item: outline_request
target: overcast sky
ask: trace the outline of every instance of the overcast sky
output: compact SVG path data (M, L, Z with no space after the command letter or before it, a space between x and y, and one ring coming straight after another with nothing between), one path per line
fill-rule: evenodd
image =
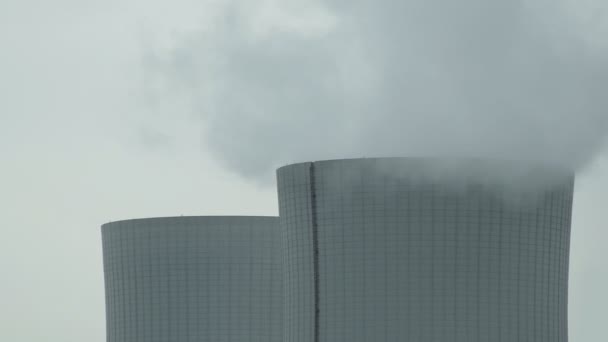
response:
M422 154L449 154L538 159L543 156L579 169L575 199L571 264L570 317L571 341L608 341L604 314L608 303L608 268L606 198L608 191L608 161L604 139L607 125L606 72L608 5L602 0L552 1L532 0L516 5L486 5L470 0L470 7L444 9L437 0L416 8L420 22L396 1L306 1L102 0L0 0L0 233L0 341L104 342L105 338L104 303L100 225L111 220L155 216L229 214L272 215L277 213L276 190L272 184L272 169L279 164L331 157ZM303 143L311 136L317 137L311 145Z

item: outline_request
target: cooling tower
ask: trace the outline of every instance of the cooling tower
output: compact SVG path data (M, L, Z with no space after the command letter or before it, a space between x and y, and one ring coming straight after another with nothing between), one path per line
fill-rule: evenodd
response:
M428 159L388 158L323 161L288 165L277 170L280 214L283 238L285 277L285 342L356 342L360 341L465 342L567 342L567 298L569 243L574 174L553 166L519 163L476 161L447 161Z
M242 342L282 342L282 281L278 221L277 217L173 217L130 220L109 223L102 226L103 254L106 294L107 342Z

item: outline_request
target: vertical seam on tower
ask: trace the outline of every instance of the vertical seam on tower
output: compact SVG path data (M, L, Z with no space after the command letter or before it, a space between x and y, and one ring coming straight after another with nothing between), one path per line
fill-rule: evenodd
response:
M318 230L317 213L315 177L315 169L314 162L311 162L309 172L310 176L311 208L311 217L313 253L313 289L314 311L313 342L319 342L319 311L320 313L319 304L319 258L318 235Z
M566 274L565 287L566 285L565 294L565 302L566 306L564 310L566 317L564 324L565 334L564 332L565 341L569 340L568 314L569 300L569 287L570 261L570 257L572 221L573 194L575 183L575 178L572 178L570 184L568 196L568 210L567 215L568 219L566 229L567 233L566 240L567 238L566 245Z

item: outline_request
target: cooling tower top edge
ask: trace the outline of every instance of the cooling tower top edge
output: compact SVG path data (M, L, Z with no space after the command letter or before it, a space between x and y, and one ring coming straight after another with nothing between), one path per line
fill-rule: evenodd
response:
M157 217L126 219L108 222L101 226L102 229L115 228L119 228L130 223L136 224L165 225L168 223L193 222L199 224L205 224L238 223L242 224L254 222L273 222L279 218L276 216L269 216L227 215L218 215L216 216L213 215L209 216L179 216Z

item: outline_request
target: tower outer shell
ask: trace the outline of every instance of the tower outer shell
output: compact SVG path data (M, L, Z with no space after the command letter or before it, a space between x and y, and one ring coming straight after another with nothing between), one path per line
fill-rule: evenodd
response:
M282 282L278 217L173 217L129 220L102 225L103 254L106 294L107 342L218 342L223 341L282 342Z
M459 162L409 158L382 158L327 161L289 165L277 170L280 216L283 238L285 277L285 342L304 342L413 341L420 342L567 342L567 296L570 229L574 177L571 172L544 165L474 161Z

